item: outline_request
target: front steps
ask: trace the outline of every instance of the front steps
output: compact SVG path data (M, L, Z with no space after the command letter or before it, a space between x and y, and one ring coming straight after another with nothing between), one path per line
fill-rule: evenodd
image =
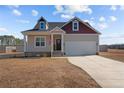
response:
M60 51L55 51L52 53L52 57L58 57L65 56L63 55L65 54Z

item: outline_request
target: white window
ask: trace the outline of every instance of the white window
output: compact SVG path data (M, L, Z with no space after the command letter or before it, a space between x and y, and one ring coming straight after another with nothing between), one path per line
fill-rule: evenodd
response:
M73 26L72 24L73 31L78 31L79 29L79 22L75 20L74 22L73 20Z
M42 36L37 36L35 39L35 46L38 47L45 47L46 45L46 37Z
M45 22L40 22L40 29L45 29L46 27Z

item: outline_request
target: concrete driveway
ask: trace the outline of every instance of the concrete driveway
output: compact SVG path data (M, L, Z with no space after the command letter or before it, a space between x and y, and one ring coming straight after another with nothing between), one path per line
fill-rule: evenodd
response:
M68 57L69 62L81 68L87 72L101 87L108 88L122 88L120 87L124 88L124 63L117 61L102 57L101 56L93 55L94 56L89 56L73 57Z

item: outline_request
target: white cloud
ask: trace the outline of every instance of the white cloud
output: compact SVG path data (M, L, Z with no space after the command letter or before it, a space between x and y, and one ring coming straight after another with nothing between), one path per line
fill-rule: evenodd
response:
M17 16L21 16L22 14L19 10L15 9L13 9L13 14Z
M19 8L19 5L13 5L13 7L18 8Z
M124 10L124 5L120 5L120 10Z
M88 20L87 19L82 21L87 22L92 26L95 26L95 22L92 20L94 19Z
M101 37L106 39L119 38L124 38L124 34L123 33L119 34L118 33L114 33L110 35L102 35Z
M105 17L101 16L99 19L100 22L104 22L105 21Z
M0 32L4 32L8 31L7 28L1 27L0 28Z
M61 18L70 19L74 17L74 16L71 15L61 14Z
M86 20L88 19L82 21L86 22L90 22L90 20Z
M105 23L106 20L105 17L101 16L99 19L99 22L95 25L98 29L103 30L109 27L109 25L106 21ZM114 16L109 16L110 20L113 22L117 20L118 19Z
M102 30L108 28L108 24L106 23L98 23L97 25L100 30Z
M10 5L10 7L15 8L19 8L19 5Z
M114 16L110 16L110 20L112 21L116 21L118 19Z
M110 8L110 10L115 11L117 10L117 6L116 5L112 5Z
M89 19L93 20L96 18L92 17Z
M84 20L84 22L88 22L91 26L95 27L96 29L103 30L107 29L109 26L110 25L106 22L104 21L106 21L105 17L102 16L100 17L98 22L95 21L95 18L90 18L90 20L86 20L88 19Z
M34 16L36 16L40 13L36 10L32 10L32 15Z
M63 11L64 7L63 9L62 5L56 5L55 7L57 12L58 11L59 13L59 11Z
M6 6L9 7L11 9L19 8L21 6L17 5L10 5Z
M84 13L91 14L92 12L92 10L89 6L85 5L57 5L55 6L56 10L56 11L52 13L54 14L58 14L59 13L73 16L75 13Z
M23 24L27 24L31 22L27 20L15 20L18 22Z
M110 9L110 10L114 11L118 10L116 9L124 10L124 5L116 6L118 5L112 5Z

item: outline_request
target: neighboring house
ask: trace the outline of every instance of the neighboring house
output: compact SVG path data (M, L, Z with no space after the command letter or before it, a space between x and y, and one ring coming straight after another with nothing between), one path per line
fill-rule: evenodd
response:
M102 52L107 52L108 50L108 45L99 45L99 51Z
M15 39L16 45L20 46L19 45L23 46L21 45L24 45L24 40L22 39L17 38Z
M113 45L108 45L108 48L113 49L124 49L124 44L111 44Z
M93 28L89 23L83 21L76 17L75 17L67 22L47 22L47 20L42 17L38 20L38 21L34 28L29 30L23 31L22 33L24 36L24 52L28 54L29 53L36 54L40 54L47 53L52 55L57 52L61 53L63 55L73 55L77 56L80 55L97 54L99 51L99 37L100 33Z
M14 36L10 35L2 35L4 36L0 36L0 45L12 46L13 45L23 45L24 43L22 39L16 38Z
M24 47L23 42L24 44L23 40L22 40L18 38L13 37L15 36L9 35L3 35L5 36L0 36L0 52L8 52L9 50L9 52L14 50L15 51L19 52L23 52L24 48L22 47Z
M16 44L15 39L13 36L5 35L4 36L0 36L0 45L15 45Z

